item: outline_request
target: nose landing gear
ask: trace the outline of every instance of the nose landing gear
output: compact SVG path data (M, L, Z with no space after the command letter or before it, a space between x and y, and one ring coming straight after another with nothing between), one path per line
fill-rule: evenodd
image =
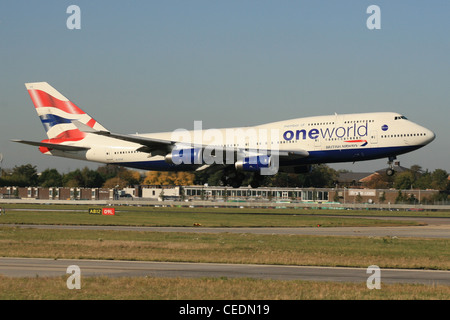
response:
M389 176L393 176L395 174L394 165L394 160L396 160L396 159L395 155L394 157L389 157L388 159L388 163L389 167L386 171L386 175Z

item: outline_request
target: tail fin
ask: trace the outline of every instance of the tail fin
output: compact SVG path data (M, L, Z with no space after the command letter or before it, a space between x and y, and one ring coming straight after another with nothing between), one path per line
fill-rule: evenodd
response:
M66 141L78 141L83 139L87 134L79 130L71 121L77 120L96 130L106 130L103 126L74 104L46 82L38 82L36 83L26 83L25 85L30 95L32 101L40 118L49 139L47 142L56 143L60 143Z

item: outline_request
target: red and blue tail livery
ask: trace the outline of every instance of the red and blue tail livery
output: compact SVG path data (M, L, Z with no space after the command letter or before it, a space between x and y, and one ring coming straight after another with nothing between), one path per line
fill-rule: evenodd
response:
M40 119L49 138L41 141L44 143L55 144L61 144L64 142L73 142L83 140L87 134L79 130L72 122L74 119L84 123L89 126L98 130L106 130L91 117L64 96L57 91L46 82L41 82L37 83L27 83L26 87ZM47 147L41 146L40 150L44 153L49 151Z
M195 126L195 130L176 129L172 131L146 134L124 134L111 132L46 82L26 83L25 86L47 135L46 139L40 141L18 140L12 141L39 147L41 152L48 155L119 165L140 169L166 171L193 171L205 170L211 172L222 171L222 183L238 188L245 178L244 171L253 173L252 187L258 187L263 175L275 173L279 171L297 173L308 172L312 164L362 161L384 158L388 158L392 169L393 160L399 155L408 153L425 146L435 139L435 135L432 131L409 120L403 115L393 112L382 112L330 115L299 118L268 123L252 127L213 129L204 130ZM388 170L388 174L393 174L393 170Z

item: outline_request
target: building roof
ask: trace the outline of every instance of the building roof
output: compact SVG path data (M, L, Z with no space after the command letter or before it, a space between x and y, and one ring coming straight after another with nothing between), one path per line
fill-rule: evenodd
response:
M411 169L404 167L400 166L400 162L398 161L397 160L394 164L394 169L396 173L405 172L403 171L408 171ZM388 168L389 167L375 171L375 173L382 174L384 174Z
M345 172L339 173L338 179L338 183L348 184L352 184L355 185L369 181L373 178L373 176L377 174L381 175L385 174L385 173L388 168L383 168L385 169L381 169L374 172ZM394 164L394 170L398 173L399 173L410 170L408 168L400 166L400 162L396 161Z
M344 173L339 173L338 182L341 183L357 183L361 181L363 179L373 174L373 172L342 172Z

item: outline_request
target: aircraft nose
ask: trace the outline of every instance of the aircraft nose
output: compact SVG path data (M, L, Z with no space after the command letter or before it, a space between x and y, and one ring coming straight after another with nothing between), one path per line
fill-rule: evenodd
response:
M426 132L425 139L425 144L427 144L433 141L436 137L436 136L434 132L430 130L425 128L425 134Z

